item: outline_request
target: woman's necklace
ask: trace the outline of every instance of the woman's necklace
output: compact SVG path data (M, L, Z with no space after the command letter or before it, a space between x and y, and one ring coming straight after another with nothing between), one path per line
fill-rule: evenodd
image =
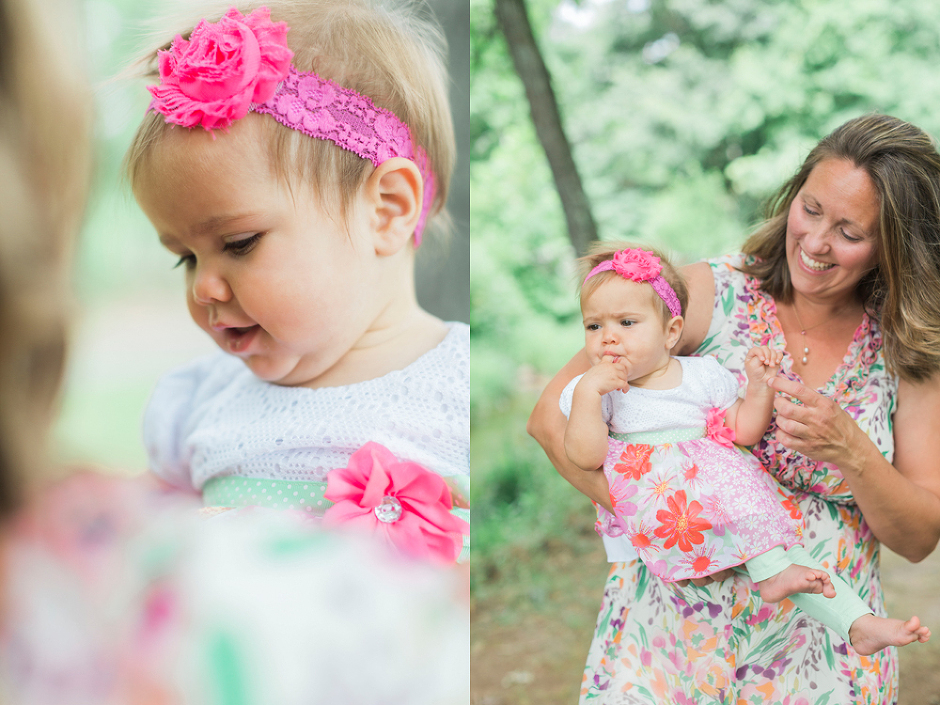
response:
M793 310L801 329L802 342L803 346L803 351L802 364L806 365L808 361L808 356L810 352L807 343L806 335L807 331L818 327L836 318L847 306L843 306L830 316L822 321L807 328L803 325L798 312L795 301L792 306Z

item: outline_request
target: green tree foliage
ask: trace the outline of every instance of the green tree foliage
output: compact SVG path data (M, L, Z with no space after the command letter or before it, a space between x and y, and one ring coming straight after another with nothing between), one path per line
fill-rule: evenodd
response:
M528 7L601 237L657 244L682 263L736 249L762 214L762 203L792 173L818 139L849 118L873 111L895 115L940 136L940 4L905 0L731 0L528 0ZM492 0L471 0L472 61L471 114L473 392L475 476L482 485L508 441L538 456L536 444L512 436L523 423L541 385L581 346L572 252L551 177L529 121L525 97L493 18ZM543 459L545 482L559 482ZM518 409L516 418L506 418L508 408Z

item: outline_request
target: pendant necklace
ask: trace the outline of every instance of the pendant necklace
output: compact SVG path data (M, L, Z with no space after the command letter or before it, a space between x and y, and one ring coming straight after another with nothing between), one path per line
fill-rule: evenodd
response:
M836 311L834 314L820 322L809 327L808 328L804 326L800 318L795 302L795 300L792 306L793 310L801 329L802 342L803 346L803 351L802 364L806 365L808 361L808 356L810 352L806 340L806 334L808 330L811 330L824 324L836 318L846 307L844 306Z

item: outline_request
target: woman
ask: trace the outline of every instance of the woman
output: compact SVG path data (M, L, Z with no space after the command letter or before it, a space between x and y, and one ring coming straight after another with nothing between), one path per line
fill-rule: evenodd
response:
M746 242L742 254L687 266L690 297L685 329L675 354L713 354L742 380L744 352L755 344L787 349L781 376L776 381L775 421L755 450L769 472L794 494L804 515L805 533L824 548L817 559L848 581L880 616L885 614L878 564L879 543L916 562L933 552L940 537L940 436L932 426L940 410L940 156L926 133L893 117L870 115L850 121L822 140L771 202L768 219ZM897 700L897 653L891 648L865 658L819 624L782 605L763 604L746 578L728 573L674 588L653 577L641 563L615 563L609 578L582 689L582 702L691 702L703 694L722 702L829 703L885 703ZM568 462L563 449L564 420L556 402L566 382L588 367L582 351L545 388L528 425L560 473L596 502L611 508L605 480L598 472L583 473Z
M468 674L468 609L460 576L389 555L367 540L327 533L263 511L205 519L187 500L164 496L140 482L83 472L51 485L44 444L63 367L67 317L65 273L89 178L90 93L74 68L82 51L71 43L71 4L49 0L0 0L0 609L0 702L21 705L201 705L205 703L442 703L466 703Z

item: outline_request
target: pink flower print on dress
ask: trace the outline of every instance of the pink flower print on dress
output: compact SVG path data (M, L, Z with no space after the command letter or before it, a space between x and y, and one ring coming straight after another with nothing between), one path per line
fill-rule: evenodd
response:
M734 447L735 433L733 429L727 427L724 422L726 414L725 410L714 408L707 413L706 420L706 436L719 444L730 448Z
M462 536L469 533L469 524L451 514L453 503L451 493L443 478L417 463L398 460L386 447L370 441L352 455L348 467L332 470L327 477L327 490L323 497L336 503L326 510L323 520L324 526L347 526L363 529L380 537L388 544L413 557L446 563L456 562L462 547Z
M615 472L622 474L631 479L638 480L652 469L650 460L653 450L652 446L644 444L629 444L624 447L618 463L613 468Z
M730 522L730 517L726 509L720 496L709 496L704 498L705 506L705 515L708 516L712 524L711 532L717 536L724 536L725 532L725 525Z
M667 500L668 510L659 510L656 515L656 519L662 524L653 532L658 538L666 538L663 548L667 550L673 547L678 541L679 549L684 552L691 551L693 545L700 545L705 541L702 532L713 528L707 520L696 518L703 508L701 504L695 500L687 504L685 490L681 490Z
M246 116L252 103L267 101L273 96L279 83L287 76L293 52L287 47L286 36L288 28L285 22L271 22L268 8L261 6L245 17L233 7L216 23L200 21L187 40L178 35L168 51L158 52L159 85L147 87L154 97L150 108L166 116L167 122L190 128L200 125L206 130L225 129L234 121Z
M614 509L615 515L619 518L629 517L635 515L638 510L637 504L627 501L638 492L638 488L636 484L631 482L621 475L614 475L609 482L609 488L611 501Z

